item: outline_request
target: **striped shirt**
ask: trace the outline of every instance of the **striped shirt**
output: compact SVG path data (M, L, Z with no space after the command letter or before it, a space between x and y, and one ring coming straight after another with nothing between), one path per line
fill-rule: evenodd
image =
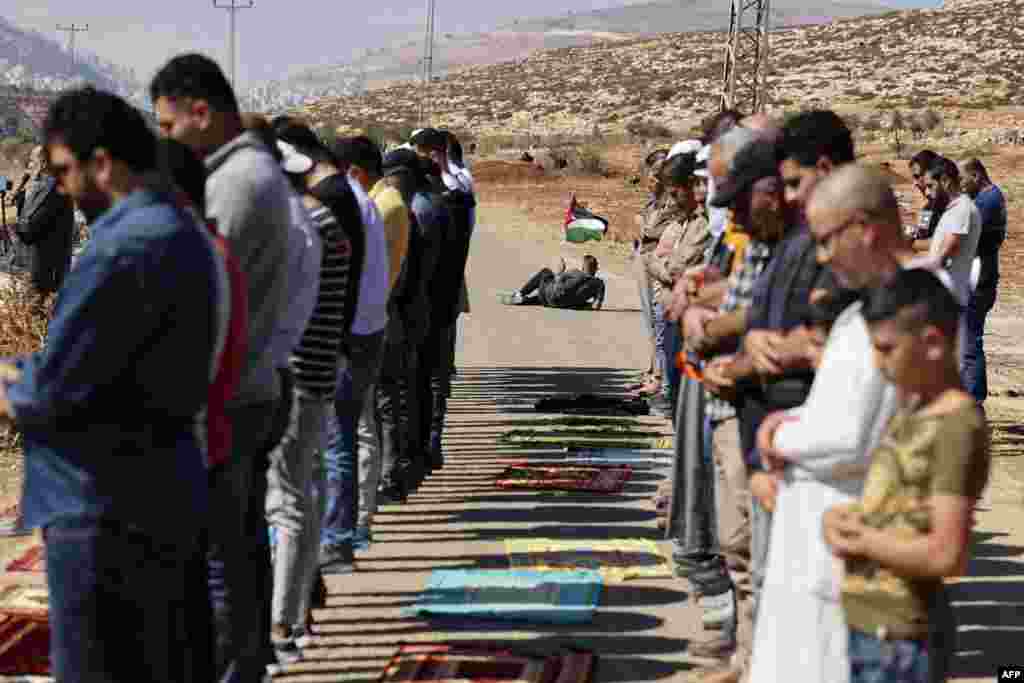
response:
M321 205L311 212L311 218L321 238L322 252L319 289L314 310L302 338L291 357L291 367L294 375L297 393L303 397L326 398L334 396L342 341L346 334L348 323L345 314L352 250L350 237L329 208Z

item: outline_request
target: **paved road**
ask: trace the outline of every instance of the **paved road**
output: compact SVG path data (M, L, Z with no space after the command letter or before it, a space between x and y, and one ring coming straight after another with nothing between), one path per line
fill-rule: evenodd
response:
M308 651L311 661L293 669L306 674L284 680L335 681L373 681L399 642L447 640L504 642L528 639L544 649L567 643L593 648L602 656L596 679L608 682L682 678L690 667L685 658L686 641L699 627L699 615L687 599L688 586L677 578L634 581L606 588L597 617L591 624L569 628L546 626L531 628L474 623L439 626L401 614L418 596L430 571L436 568L500 568L506 566L503 540L523 537L658 538L650 501L661 474L640 471L622 496L600 497L504 492L493 487L493 477L507 458L543 457L543 451L529 452L497 444L497 436L523 419L539 417L531 408L537 398L555 392L623 392L635 370L645 364L639 321L633 308L636 292L625 279L610 278L606 310L599 312L558 311L532 307L506 307L496 301L496 291L517 288L536 269L550 264L554 254L538 244L516 242L510 216L485 212L474 241L469 270L472 314L465 319L446 440L447 466L404 505L384 508L375 525L373 550L359 558L357 575L330 580L329 608L316 613L316 649ZM641 421L664 429L665 420L644 417Z

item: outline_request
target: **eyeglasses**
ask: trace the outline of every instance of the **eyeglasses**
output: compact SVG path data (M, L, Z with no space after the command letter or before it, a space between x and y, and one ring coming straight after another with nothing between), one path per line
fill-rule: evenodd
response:
M862 221L859 216L854 216L849 219L836 228L828 232L824 237L820 238L815 237L815 241L819 252L825 255L830 256L835 253L835 244L837 243L839 236L851 226Z

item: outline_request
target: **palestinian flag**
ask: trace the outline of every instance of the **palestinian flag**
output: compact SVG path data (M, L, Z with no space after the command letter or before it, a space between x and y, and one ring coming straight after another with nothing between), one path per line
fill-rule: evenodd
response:
M565 219L564 230L565 241L579 243L593 240L601 241L608 228L608 221L592 213L578 204L575 192L571 196Z

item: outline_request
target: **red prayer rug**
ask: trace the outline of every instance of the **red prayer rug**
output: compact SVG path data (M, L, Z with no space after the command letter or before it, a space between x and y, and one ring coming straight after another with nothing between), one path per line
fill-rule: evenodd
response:
M45 588L26 586L9 586L0 591L0 675L50 675L49 655L50 641L50 630L48 622L48 600Z
M496 484L499 488L519 488L545 490L563 490L602 493L616 493L621 492L632 475L632 466L626 465L600 466L602 465L558 466L532 465L528 463L517 463L509 466L499 475Z
M413 683L421 681L435 683L590 683L595 660L593 653L582 651L569 651L550 656L544 656L509 650L486 645L476 646L461 646L422 644L401 645L385 668L378 683Z

